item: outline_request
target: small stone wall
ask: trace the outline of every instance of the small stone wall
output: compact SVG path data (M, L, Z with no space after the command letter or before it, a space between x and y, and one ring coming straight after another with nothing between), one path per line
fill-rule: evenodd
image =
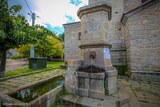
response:
M0 100L1 98L3 102L3 106L8 107L50 107L50 105L54 103L55 99L57 94L62 90L63 86L61 86L63 85L59 86L51 91L37 98L29 103L25 103L16 99L13 98L6 94L0 94Z
M150 72L140 71L142 72L139 71L137 72L131 72L131 78L134 80L149 81L152 82L160 82L160 72Z

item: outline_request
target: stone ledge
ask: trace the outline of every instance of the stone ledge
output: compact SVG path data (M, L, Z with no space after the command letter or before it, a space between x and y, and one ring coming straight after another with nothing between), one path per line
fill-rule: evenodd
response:
M63 24L63 26L71 25L78 24L80 25L81 24L80 20L79 22L75 22Z
M43 68L42 70L33 72L25 73L11 76L2 78L0 78L0 82L3 81L14 78L18 77L23 76L34 74L43 72L47 72L45 71L43 71ZM49 69L46 71L51 70L56 70L56 67L55 69L51 68L52 69ZM62 68L61 70L63 70Z
M88 5L88 6L81 7L78 11L77 13L79 18L80 18L85 14L91 13L99 11L105 11L109 13L108 18L110 21L111 19L111 12L112 14L111 10L112 12L111 6L112 5L107 2L99 2L97 3Z
M74 104L78 104L80 107L117 107L116 101L117 102L119 102L120 106L123 107L130 107L128 106L124 106L122 105L129 104L129 98L125 96L124 95L120 96L120 101L117 100L117 95L116 97L112 96L105 96L105 100L101 100L89 98L77 96L75 95L65 95L67 96L63 96L62 99L64 102L69 102Z
M15 93L20 90L23 89L33 86L37 84L40 84L50 80L59 76L63 75L65 73L62 72L61 74L55 75L51 77L37 81L33 82L32 83L23 85L17 88L11 89L9 89L1 93L7 94L11 94Z
M116 69L114 70L108 70L106 73L106 74L108 77L117 76L118 75L118 71Z
M138 71L132 71L131 74L131 79L136 80L145 81L156 82L160 82L160 72L155 72L151 71L145 72L147 71L142 71L136 72Z
M130 73L135 73L148 74L159 74L160 76L160 72L156 71L158 72L152 71L133 71Z
M88 48L100 48L98 47L103 48L107 47L110 48L113 46L111 44L107 43L100 42L102 43L94 42L96 43L93 42L91 43L83 43L79 46L81 49Z
M90 78L90 79L94 78L93 79L95 78L100 79L104 79L105 77L105 73L89 73L81 72L77 72L78 77Z

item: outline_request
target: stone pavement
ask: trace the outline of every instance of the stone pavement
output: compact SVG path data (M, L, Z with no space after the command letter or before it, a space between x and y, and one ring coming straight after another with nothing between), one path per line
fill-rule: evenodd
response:
M77 107L142 107L141 105L129 87L129 86L128 82L123 79L119 79L118 82L118 92L119 93L115 94L109 96L107 95L104 100L100 100L96 99L88 98L72 95L67 95L62 97L62 99L63 99L65 103L66 102L65 106L67 103L68 101L68 104L72 104L69 102L72 102L74 106L75 104L76 106ZM119 105L117 105L117 102L119 102ZM83 105L84 106L79 106L79 105ZM68 107L66 106L63 107Z
M107 97L103 100L100 100L88 98L72 95L67 95L62 97L64 101L68 102L68 104L71 104L70 102L71 102L76 105L83 105L84 107L119 107L119 106L116 105L116 102L119 101L120 103L120 107L154 107L160 107L160 83L151 83L140 81L127 81L124 79L118 79L118 86L119 88L118 93L111 96L105 96ZM66 104L62 106L64 107L68 107L69 106L65 106L67 103ZM80 107L82 106L78 106L76 107Z
M65 71L65 70L60 69L56 69L52 71L48 71L32 74L23 76L12 78L2 81L0 81L0 93L6 93L16 90L26 87L37 82L41 82L42 81L53 77L57 75L63 74Z
M141 81L129 81L130 87L135 95L142 106L143 107L160 107L160 83L143 82L142 81L140 82Z

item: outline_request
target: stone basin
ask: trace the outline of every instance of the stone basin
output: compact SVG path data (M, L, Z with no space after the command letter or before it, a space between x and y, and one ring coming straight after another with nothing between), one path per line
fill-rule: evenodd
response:
M77 87L76 94L80 96L93 98L100 99L104 99L105 97L105 82L106 84L105 79L105 72L101 73L91 73L81 72L77 72Z
M29 83L29 86L21 88L22 89L18 89L5 93L0 93L0 102L2 99L3 105L5 107L49 107L53 102L54 104L55 98L56 100L56 96L63 88L63 83L64 77L62 75L58 75L56 76L55 76L46 80L40 81L36 83L31 85ZM1 107L1 104L0 106Z

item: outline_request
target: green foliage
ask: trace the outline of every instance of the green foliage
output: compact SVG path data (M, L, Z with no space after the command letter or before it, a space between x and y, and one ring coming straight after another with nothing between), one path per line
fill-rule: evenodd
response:
M23 67L19 69L6 72L5 73L5 77L16 75L21 74L33 72L40 71L41 72L42 71L46 72L44 71L52 71L52 70L60 68L63 64L64 66L64 62L47 62L47 68L34 70L29 69L28 66Z
M5 46L6 49L17 47L20 45L22 45L28 43L33 43L33 44L39 41L45 43L44 39L46 35L44 34L49 33L51 34L51 32L43 27L38 25L34 27L30 26L29 25L29 24L25 18L24 16L17 14L17 12L19 12L22 7L19 5L15 5L10 8L8 8L8 0L0 0L1 4L0 3L0 8L1 12L0 13L0 45L1 43L0 48L1 48Z
M19 5L15 5L9 8L8 4L8 0L0 0L0 50L2 53L2 57L0 58L1 60L0 64L1 64L0 70L0 77L2 73L1 72L4 72L5 70L6 55L6 51L11 48L16 48L20 46L20 45L29 44L29 43L32 44L38 43L41 44L49 44L47 40L45 38L48 36L45 34L49 34L49 35L54 37L56 35L52 33L52 32L41 26L37 25L33 27L31 26L29 26L29 24L25 18L24 16L17 14L20 10L22 7Z
M63 32L62 34L58 35L60 41L63 42L64 40L64 36L65 36Z
M1 28L0 30L0 41L1 41L6 37L4 32Z
M22 6L18 4L19 5L15 5L10 8L9 11L12 15L14 15L21 10Z
M49 57L55 57L53 58L57 57L61 57L62 56L64 52L63 47L61 43L57 38L53 37L50 37L48 34L47 38L44 38L44 40L45 40L49 43L43 44L42 45L41 41L37 42L34 46L35 52L35 56L46 57L46 56ZM18 52L19 52L21 57L29 57L30 51L30 45L28 44L24 45L21 45L20 48L16 49L17 51Z
M30 53L30 45L28 44L24 44L26 45L21 45L20 48L16 48L16 51L19 52L20 56L26 58L24 57L29 57Z
M16 60L17 60L22 58L18 55L14 56L13 55L11 59Z

